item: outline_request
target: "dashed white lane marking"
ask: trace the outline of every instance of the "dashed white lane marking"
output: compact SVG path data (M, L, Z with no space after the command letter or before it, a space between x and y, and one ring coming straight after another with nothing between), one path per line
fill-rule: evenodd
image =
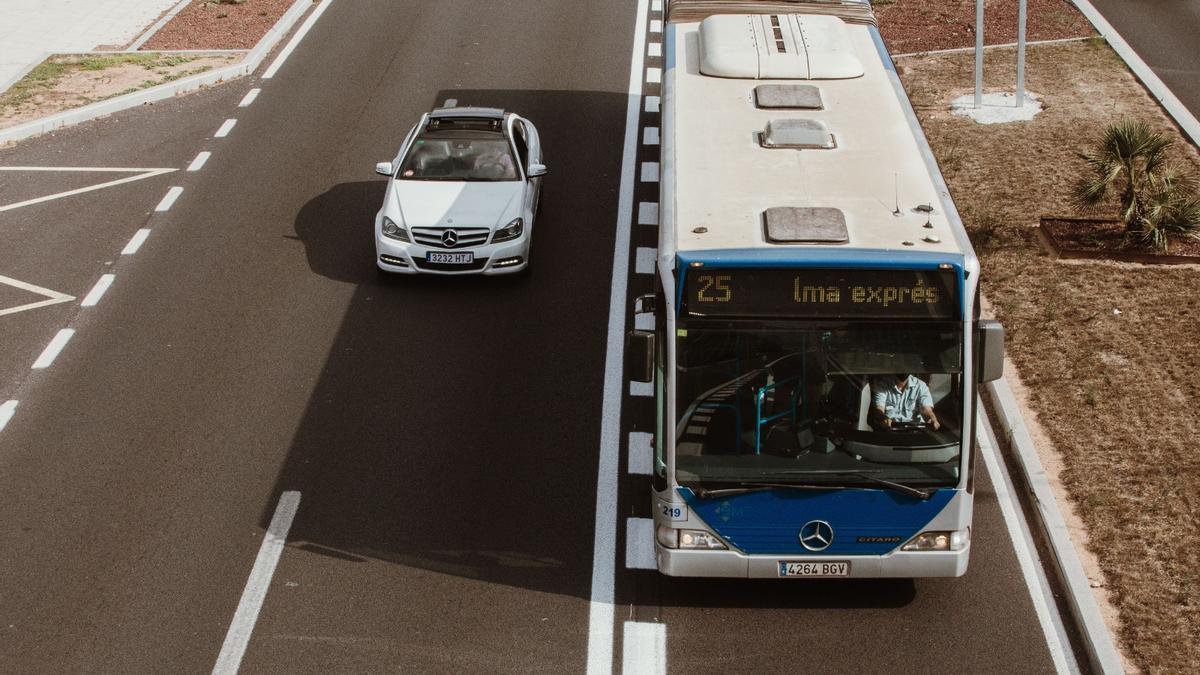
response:
M625 566L630 569L656 569L654 546L654 523L652 518L637 518L631 517L626 519L626 553Z
M633 211L638 132L643 83L641 79L643 71L648 0L637 0L627 95L626 119L615 228L612 279L609 302L597 475L592 568L589 602L587 654L587 675L602 675L613 672L617 515L625 330L629 276L628 264L631 226Z
M662 33L662 20L651 20L649 29L650 33Z
M124 168L102 167L43 167L21 166L0 167L0 171L32 171L55 172L110 172L138 173L136 175L49 195L11 204L0 206L0 212L16 209L41 203L144 179L175 171L175 168Z
M252 88L239 103L237 107L246 107L250 106L261 92L261 88Z
M659 204L656 202L641 202L639 205L637 221L639 225L658 225L659 221Z
M635 329L640 330L654 330L654 314L647 312L635 314L634 321Z
M227 136L238 122L234 117L226 120L216 132L214 135L215 138L222 138Z
M657 250L651 247L638 247L636 253L635 272L639 274L651 274L654 272Z
M179 186L172 186L154 209L157 212L163 212L168 211L183 192L183 188Z
M662 47L661 43L653 42L648 45L648 55L651 57L661 57L662 53Z
M663 8L662 4L662 0L653 0L651 4L651 10L654 12L661 12Z
M652 457L653 453L652 442L652 434L644 432L630 432L628 438L628 473L636 475L650 475L652 471Z
M646 82L653 84L657 84L661 83L662 69L655 67L649 67L646 72Z
M278 562L300 502L300 491L287 491L282 494L262 543L216 663L212 671L214 675L234 674L238 671Z
M645 112L650 113L659 113L660 109L660 96L645 96Z
M654 387L653 383L631 381L629 384L629 392L630 396L639 397L651 397L654 393Z
M661 623L627 621L624 625L622 671L623 675L664 675L666 671L666 625Z
M74 329L62 329L55 336L32 365L32 369L44 369L50 366L75 333Z
M333 0L323 0L306 20L264 73L261 79L271 79L278 71L330 4Z
M19 402L16 400L9 400L0 405L0 432L4 429L14 415Z
M103 274L100 278L81 302L81 306L86 307L96 306L106 292L113 282L115 278L115 274Z
M659 127L648 126L643 129L643 144L648 145L660 145L660 132Z
M659 162L642 162L641 167L641 180L644 182L659 182Z
M148 237L150 233L150 229L143 228L137 231L121 252L121 255L131 255L137 252Z
M37 308L69 301L74 299L74 297L4 276L0 275L0 283L43 296L48 299L8 308L0 309L0 316L12 314Z
M200 170L211 156L211 152L205 151L199 153L189 166L188 165L187 171L192 172Z

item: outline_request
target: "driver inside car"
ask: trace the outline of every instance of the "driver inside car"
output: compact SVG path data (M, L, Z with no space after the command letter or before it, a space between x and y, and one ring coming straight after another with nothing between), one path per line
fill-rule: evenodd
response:
M941 425L934 412L932 397L928 384L919 378L907 373L893 375L876 383L872 390L872 427L889 431L902 424L915 424L926 423L935 430L939 430Z

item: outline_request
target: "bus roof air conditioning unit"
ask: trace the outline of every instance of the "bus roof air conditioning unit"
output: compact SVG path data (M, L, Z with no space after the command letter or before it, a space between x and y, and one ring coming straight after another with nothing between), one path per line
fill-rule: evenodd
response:
M842 79L860 77L865 73L851 43L845 24L840 18L829 16L786 14L772 15L715 15L702 20L699 31L701 73L709 76L749 79Z

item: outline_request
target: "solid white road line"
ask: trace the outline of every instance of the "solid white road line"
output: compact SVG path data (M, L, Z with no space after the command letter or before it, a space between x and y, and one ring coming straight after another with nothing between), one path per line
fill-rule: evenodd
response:
M115 274L103 274L91 290L81 302L81 306L86 307L96 306L106 292L113 282L115 278Z
M272 79L276 73L330 4L333 0L323 0L301 26L292 38L279 54L275 60L262 75L262 79Z
M155 212L163 212L168 211L183 192L183 187L175 186L170 188L166 194L155 208Z
M11 210L92 191L153 177L175 171L175 168L143 169L89 168L71 167L59 168L47 167L0 167L0 170L45 171L85 171L108 172L142 172L137 175L105 182L81 188L70 190L11 204L0 206L0 212Z
M630 70L621 175L616 220L601 419L594 528L593 563L589 607L588 656L587 675L611 673L613 668L616 534L621 411L624 381L623 374L625 320L628 283L628 265L639 122L641 104L643 61L648 0L637 0Z
M212 673L218 675L232 674L237 672L269 588L272 576L283 550L288 533L299 506L300 496L299 491L287 491L282 494L261 546Z
M666 673L666 625L659 623L626 621L624 625L623 636L623 650L622 669L623 675L662 675Z
M252 88L238 104L238 107L247 107L251 105L257 97L261 91L261 88Z
M150 233L150 229L143 228L137 231L121 252L121 255L131 255L137 252L148 237Z
M226 120L214 134L214 138L222 138L228 135L237 123L237 119L231 118Z
M1047 582L1042 576L1041 567L1034 560L1034 547L1011 486L1010 478L1001 466L996 454L996 445L994 433L982 409L977 414L977 432L979 448L995 491L1016 556L1057 673L1079 672L1077 663L1074 669L1068 669L1067 653L1059 633L1066 634ZM1051 607L1056 607L1052 615Z
M628 473L636 475L650 475L652 471L653 450L652 445L652 434L645 432L635 432L628 433Z
M32 369L44 369L50 366L75 333L74 329L62 329L55 336L32 365Z
M626 557L625 564L628 569L656 569L654 545L654 523L652 518L637 518L631 517L626 519Z
M659 221L659 204L656 202L639 202L637 221L638 225L658 225Z
M199 153L189 166L188 165L187 171L192 172L200 170L211 156L211 152L205 151Z
M19 402L16 400L9 400L0 405L0 431L3 430L14 415Z

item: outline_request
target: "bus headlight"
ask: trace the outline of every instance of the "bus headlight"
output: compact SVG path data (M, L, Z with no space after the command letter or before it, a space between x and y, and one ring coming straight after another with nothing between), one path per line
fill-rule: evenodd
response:
M384 216L382 221L381 230L384 236L404 242L409 242L411 241L406 230L398 225L388 217Z
M727 546L717 537L711 533L705 531L685 529L681 530L659 525L656 529L656 541L665 548L673 548L695 550L726 550Z
M970 542L970 528L959 531L934 531L921 533L912 539L901 548L905 551L944 551L949 550L956 551L965 549Z
M523 228L523 220L519 217L509 222L506 226L495 231L492 239L493 243L505 241L517 238L522 234Z

